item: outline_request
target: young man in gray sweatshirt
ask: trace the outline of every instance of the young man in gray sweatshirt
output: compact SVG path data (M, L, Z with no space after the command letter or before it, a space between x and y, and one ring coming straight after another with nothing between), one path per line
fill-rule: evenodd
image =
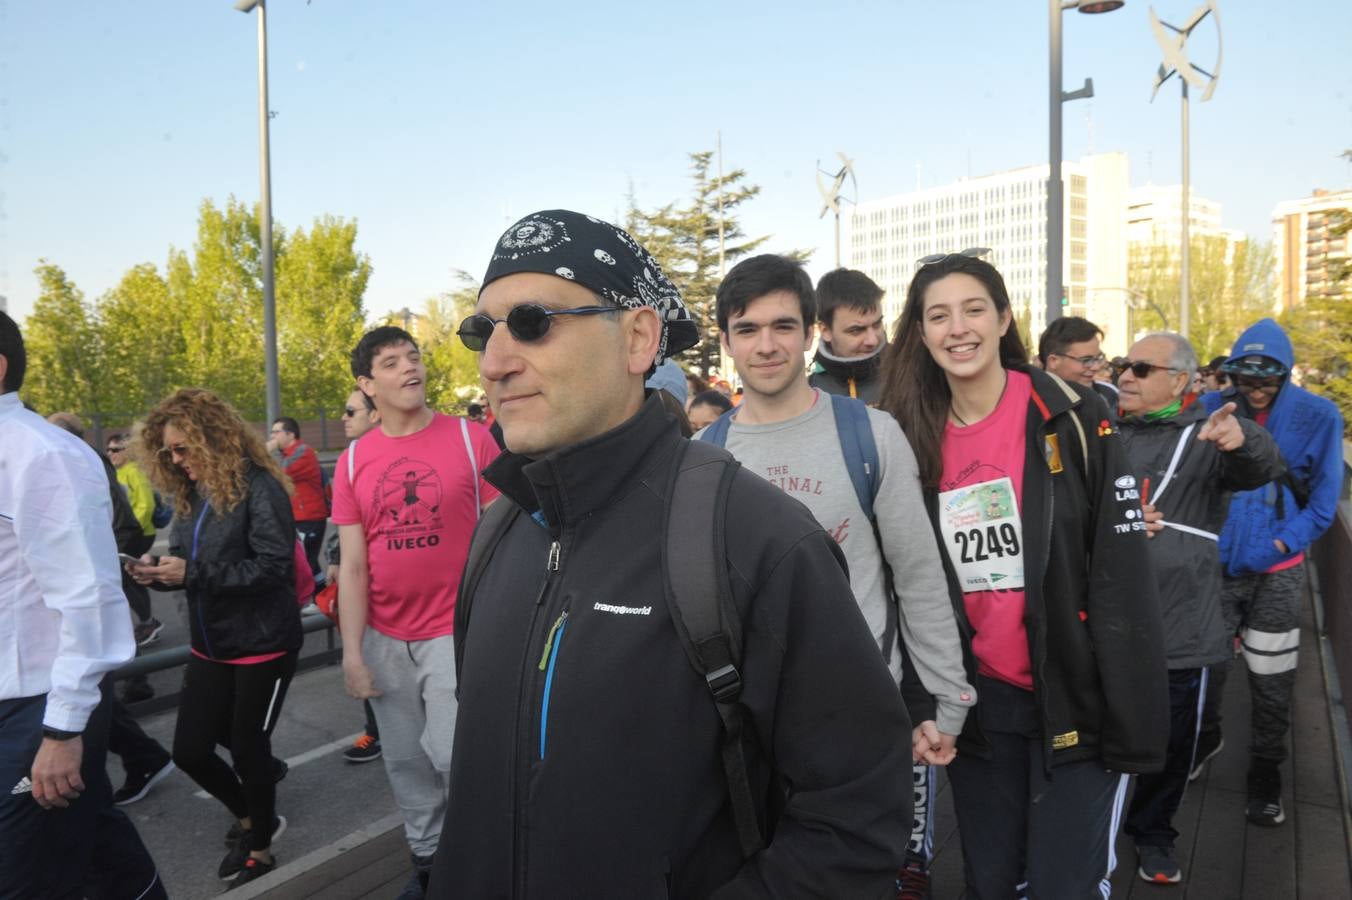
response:
M877 449L879 469L873 503L878 529L876 537L852 485L840 441L830 395L810 386L805 377L805 354L809 349L817 305L811 281L798 262L768 253L745 260L730 271L717 291L717 316L724 348L733 360L744 387L744 400L732 413L724 445L742 464L804 503L847 556L851 586L862 613L896 680L900 682L903 663L898 631L913 670L935 701L934 719L916 722L913 737L916 823L899 883L899 897L924 896L932 844L931 808L934 790L930 764L946 764L955 756L955 742L976 695L965 674L957 626L940 557L925 512L914 453L896 421L885 413L868 408L867 417ZM896 597L889 588L884 566L897 574Z

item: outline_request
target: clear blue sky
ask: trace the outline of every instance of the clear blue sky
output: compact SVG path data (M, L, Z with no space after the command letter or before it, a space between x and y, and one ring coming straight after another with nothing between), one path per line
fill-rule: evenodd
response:
M327 213L359 220L359 245L375 267L366 300L372 314L421 301L453 286L453 268L481 275L494 239L510 220L534 209L563 206L610 218L621 213L630 182L646 208L687 196L686 152L712 148L721 128L726 166L746 168L763 190L742 219L750 234L774 234L770 249L817 247L814 272L831 264L831 223L819 219L814 167L842 149L855 159L862 200L1046 160L1047 10L1037 0L841 0L835 3L687 0L680 3L390 2L274 0L269 11L274 218L290 229ZM38 288L32 270L41 256L63 267L91 300L112 287L132 264L164 262L169 246L191 248L199 201L258 195L256 19L233 11L230 0L147 0L137 3L0 1L0 290L19 319L28 313ZM1352 2L1323 0L1286 4L1221 0L1225 54L1221 82L1211 103L1193 103L1192 154L1195 191L1224 205L1224 224L1269 240L1273 204L1352 183L1352 167L1337 156L1352 143ZM1124 9L1104 16L1064 15L1065 87L1093 76L1097 97L1065 106L1065 158L1115 149L1129 152L1132 184L1175 184L1179 177L1179 105L1176 81L1149 103L1157 53L1144 0L1130 0ZM1181 23L1196 5L1192 0L1155 0L1161 17ZM1204 66L1215 56L1214 31L1203 25L1192 54Z

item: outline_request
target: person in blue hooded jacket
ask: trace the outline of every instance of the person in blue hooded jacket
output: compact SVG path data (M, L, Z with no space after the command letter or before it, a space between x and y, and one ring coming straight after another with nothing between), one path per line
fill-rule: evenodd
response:
M1223 605L1227 628L1239 634L1250 681L1252 716L1246 817L1257 825L1276 826L1285 820L1281 797L1280 764L1285 760L1299 639L1299 615L1305 585L1305 552L1333 521L1341 485L1343 420L1335 404L1289 382L1295 358L1289 337L1275 321L1264 317L1241 334L1223 367L1233 386L1201 398L1208 412L1234 401L1238 415L1252 419L1271 433L1287 465L1286 475L1259 488L1235 493L1219 541L1224 574ZM1222 748L1219 703L1228 663L1215 666L1191 778L1198 778L1206 761Z

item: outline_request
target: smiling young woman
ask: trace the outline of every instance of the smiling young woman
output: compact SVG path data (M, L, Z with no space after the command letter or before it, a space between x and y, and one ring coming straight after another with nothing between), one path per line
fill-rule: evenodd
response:
M1026 879L1031 897L1092 896L1111 870L1112 825L1123 798L1127 773L1153 770L1162 763L1168 728L1168 697L1161 622L1154 586L1138 577L1147 565L1144 526L1135 492L1118 490L1131 476L1104 402L1090 389L1029 367L1003 279L992 265L969 254L951 254L923 259L883 361L881 408L895 415L915 450L930 520L942 548L969 676L978 687L976 712L968 716L950 772L971 893L999 897Z

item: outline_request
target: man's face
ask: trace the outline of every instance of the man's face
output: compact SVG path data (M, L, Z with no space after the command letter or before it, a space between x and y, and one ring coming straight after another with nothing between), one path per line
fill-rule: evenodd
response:
M345 436L349 441L358 438L375 426L378 415L367 410L364 394L359 390L354 390L347 398L343 412L342 420Z
M1086 386L1092 386L1096 376L1105 361L1100 348L1100 340L1096 337L1090 340L1069 344L1061 354L1047 354L1046 370L1068 381L1078 382Z
M697 431L713 423L723 413L717 407L702 403L691 406L687 414L688 418L693 429Z
M504 321L512 308L533 302L553 311L598 305L598 297L585 287L559 277L537 273L517 273L494 280L481 292L475 312L499 321L478 359L481 382L509 450L533 458L573 445L617 427L635 414L642 403L642 376L654 360L660 324L653 309L645 308L594 315L553 316L543 337L525 342L513 335Z
M804 355L810 345L810 338L804 326L798 297L789 290L779 290L752 300L741 314L729 316L727 330L722 335L723 346L732 358L747 394L770 398L792 389L802 380L805 368Z
M357 378L360 388L375 401L378 409L414 413L426 407L425 389L426 371L419 349L407 340L381 347L373 357L371 375Z
M1118 381L1119 403L1123 411L1129 415L1138 415L1163 409L1182 396L1189 384L1187 372L1175 372L1168 370L1171 360L1172 346L1166 338L1146 338L1133 345L1127 357L1133 363L1147 363L1153 366L1145 376L1139 376L1130 367L1124 370Z
M298 438L285 429L281 423L275 423L270 430L270 435L277 445L283 451L289 451L291 447L295 444Z
M1237 389L1246 399L1253 410L1264 410L1271 406L1283 382L1282 376L1269 376L1263 377L1244 375L1238 375L1234 378Z
M878 350L886 340L881 310L877 308L864 312L854 308L844 306L835 308L831 325L820 323L820 337L831 345L831 352L834 356L850 359L869 356Z

